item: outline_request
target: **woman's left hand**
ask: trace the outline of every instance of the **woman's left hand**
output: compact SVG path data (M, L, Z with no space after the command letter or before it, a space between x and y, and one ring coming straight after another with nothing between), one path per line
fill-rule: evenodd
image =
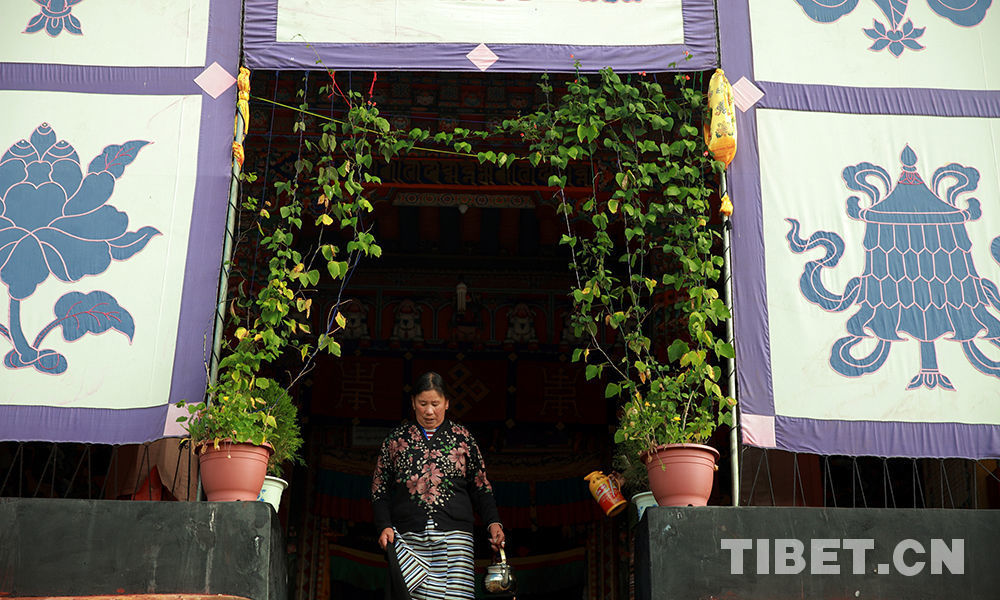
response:
M505 535L502 526L498 523L493 523L489 525L490 543L494 552L500 552L498 551L505 546Z

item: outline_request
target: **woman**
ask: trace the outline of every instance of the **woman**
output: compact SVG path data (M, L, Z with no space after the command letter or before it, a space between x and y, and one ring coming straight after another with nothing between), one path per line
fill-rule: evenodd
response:
M414 600L454 600L474 598L473 549L474 507L488 527L492 546L495 552L505 545L505 537L479 448L467 429L446 419L449 403L441 376L432 371L420 376L415 384L412 399L416 422L405 422L390 433L383 443L373 476L372 495L374 518L381 548L396 555L406 589Z

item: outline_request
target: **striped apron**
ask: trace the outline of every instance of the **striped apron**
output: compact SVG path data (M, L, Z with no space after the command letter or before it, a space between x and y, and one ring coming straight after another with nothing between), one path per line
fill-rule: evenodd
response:
M434 523L428 521L425 531L417 533L395 533L395 547L404 582L413 600L471 600L475 599L474 584L474 550L472 533L457 531L442 532L434 529Z

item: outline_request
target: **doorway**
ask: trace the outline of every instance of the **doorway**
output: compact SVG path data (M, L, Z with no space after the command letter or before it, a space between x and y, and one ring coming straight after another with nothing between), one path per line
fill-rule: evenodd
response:
M381 258L360 264L343 296L320 288L313 301L317 324L336 307L347 319L338 336L343 356L321 358L294 391L301 408L306 433L305 466L291 472L291 488L281 515L289 543L291 598L382 598L386 567L375 542L369 499L370 479L379 445L390 428L409 416L409 383L426 370L439 371L452 390L450 417L468 427L480 443L508 538L508 556L517 574L521 598L628 598L630 547L628 517L606 518L591 497L583 476L611 466L614 405L604 400L603 384L586 381L581 365L570 360L575 340L568 323L569 257L558 244L563 228L544 168L498 168L469 158L418 152L372 168L383 182L366 190L375 207L372 231L384 251ZM340 89L365 91L393 127L431 130L478 129L544 101L534 75L390 73L340 73L335 75ZM291 178L321 115L341 115L340 98L311 92L331 76L326 73L254 73L252 97L273 100L253 102L245 168L259 178L242 191L266 201L274 181ZM487 566L491 555L481 530L477 532L477 570ZM251 238L235 255L244 266L258 261ZM296 106L305 99L313 116L304 116L273 103ZM578 175L584 188L589 170ZM293 125L302 118L304 131Z

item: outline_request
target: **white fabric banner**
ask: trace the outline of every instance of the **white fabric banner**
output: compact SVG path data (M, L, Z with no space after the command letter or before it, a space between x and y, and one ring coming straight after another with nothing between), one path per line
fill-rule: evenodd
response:
M34 1L3 0L1 26L16 35L0 35L0 62L45 63L67 65L100 65L162 67L205 66L210 0L150 0L117 2L68 0L60 3L70 6L57 12L53 10Z
M609 2L605 0L343 0L332 3L327 0L278 0L276 41L314 43L447 43L465 42L476 43L567 44L587 46L618 45L631 46L677 44L684 42L682 4L680 0L627 0Z
M757 81L867 87L912 87L1000 91L1000 12L988 9L990 2L981 0L960 3L968 6L966 10L950 10L947 3L937 0L894 3L852 2L833 3L816 0L749 0L754 74ZM902 7L902 13L891 9L887 16L878 5Z
M75 246L54 237L45 259L52 271L29 297L21 299L18 317L0 310L0 320L9 330L18 327L30 342L61 316L60 298L69 293L88 295L98 290L118 305L107 314L120 325L77 337L60 322L34 348L55 351L66 359L59 376L43 375L32 367L5 371L0 389L0 404L45 405L80 408L131 408L162 405L169 401L181 298L194 193L197 164L189 158L197 155L202 96L144 96L2 91L0 99L6 114L0 126L0 144L4 148L24 139L30 143L37 127L45 123L53 135L48 139L71 146L79 158L61 161L63 170L75 163L86 178L92 160L108 146L144 141L114 180L112 194L97 210L127 223L127 231L143 231L142 248L127 257L113 258L103 273L92 267L80 281L66 282L57 277L56 255L72 269L74 260L101 260L97 254L90 258L90 246ZM40 277L26 250L11 256L5 266L7 279L16 284ZM79 231L73 223L62 226L54 223L45 228L65 231L74 238L101 239L102 226L85 224L89 231ZM99 202L102 196L86 194L88 187L80 184L80 191L69 189L67 207L73 202ZM24 196L26 208L50 200L41 187ZM100 319L100 310L73 319ZM8 214L13 212L14 193L8 190ZM72 187L56 174L52 178L61 188ZM1 182L5 187L13 181L6 177ZM59 212L75 212L60 205ZM27 226L15 218L15 227ZM127 318L132 327L121 324ZM85 121L78 114L90 115Z
M0 105L4 110L0 131L0 440L136 443L184 434L176 422L177 401L204 399L216 311L227 202L232 179L232 150L242 2L238 0L4 0L0 28Z
M869 305L878 308L921 307L921 279L930 271L929 289L932 299L926 310L916 309L931 327L935 303L967 304L1000 318L988 301L962 290L969 258L981 278L1000 283L1000 266L991 254L991 241L1000 234L1000 161L994 142L1000 138L1000 119L857 115L757 109L767 301L775 414L791 417L844 420L1000 424L1000 395L997 375L978 370L951 333L933 339L923 348L901 316L888 326L900 335L891 342L884 365L869 372L839 367L851 374L839 373L830 360L837 341L848 336L847 320ZM825 299L844 293L853 277L880 284L877 300L863 288L858 301L840 310L824 310L799 289L807 263L824 258L827 242L799 253L792 250L788 239L792 218L798 223L798 238L806 239L818 231L832 233L844 243L841 260L820 270ZM935 171L950 164L973 169L978 175L978 187L954 197L956 209L965 209L978 201L982 216L946 226L948 231L965 232L972 243L968 255L942 239L931 239L940 229L933 215L918 212L935 203L924 191L936 189L945 207L950 178L935 183ZM891 226L897 239L885 240L886 226L848 216L849 197L858 197L862 208L872 206L871 198L846 184L844 169L864 163L871 174L883 168L896 195L889 199L879 174L862 181L879 189L877 199L891 203L922 225ZM951 385L910 385L916 375L928 366L924 353L934 353L938 371ZM915 155L915 175L925 184L898 182L904 170L900 157L908 146ZM873 335L849 351L856 358L871 354L884 333ZM967 316L955 310L947 329L960 331ZM986 339L972 339L990 357L1000 355ZM805 137L823 139L803 152ZM915 226L928 234L918 240L909 230ZM946 295L938 298L933 291L938 281ZM874 235L879 245L870 249ZM989 336L984 330L976 338Z
M739 102L740 149L727 174L733 204L733 288L743 443L792 451L832 455L986 458L1000 456L1000 191L1000 68L1000 18L991 0L847 1L809 0L735 0L719 16L724 65Z

